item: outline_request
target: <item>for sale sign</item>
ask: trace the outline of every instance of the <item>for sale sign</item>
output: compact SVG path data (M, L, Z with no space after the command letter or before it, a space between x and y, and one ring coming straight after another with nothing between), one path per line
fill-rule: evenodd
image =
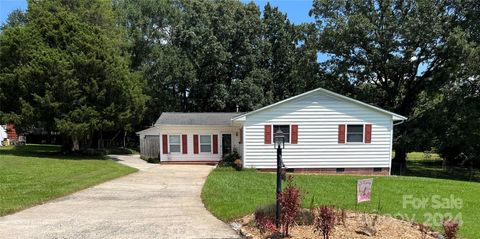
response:
M371 195L372 189L373 180L372 178L370 179L364 179L358 180L357 185L357 203L359 203L372 200L371 199Z

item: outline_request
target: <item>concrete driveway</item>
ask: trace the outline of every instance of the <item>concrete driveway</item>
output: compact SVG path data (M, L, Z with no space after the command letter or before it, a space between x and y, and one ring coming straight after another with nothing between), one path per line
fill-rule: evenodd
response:
M200 196L202 186L212 167L200 165L157 165L147 164L137 156L116 156L119 162L139 169L140 171L124 177L110 181L65 197L0 218L0 238L114 238L118 239L149 238L238 238L237 234L226 224L217 219L204 208Z

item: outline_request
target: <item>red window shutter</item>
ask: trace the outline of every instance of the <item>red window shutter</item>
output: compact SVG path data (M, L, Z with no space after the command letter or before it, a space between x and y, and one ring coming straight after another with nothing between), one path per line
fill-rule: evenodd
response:
M272 137L271 130L272 126L270 125L265 125L264 132L264 143L267 144L271 144L271 135Z
M193 135L194 147L194 154L198 154L199 152L199 142L198 135Z
M338 132L338 143L342 144L345 143L345 125L339 125Z
M371 137L372 129L372 125L370 124L366 124L365 127L365 140L364 138L365 143L371 143Z
M298 144L298 125L291 125L291 144Z
M163 154L168 154L168 137L165 133L163 136L162 134L162 142Z
M239 144L243 144L243 127L241 127L240 130L239 139L240 137Z
M187 136L188 135L182 135L182 152L183 154L187 154L188 152Z
M213 151L212 149L213 153L214 154L218 154L218 135L213 135L213 145L212 143Z

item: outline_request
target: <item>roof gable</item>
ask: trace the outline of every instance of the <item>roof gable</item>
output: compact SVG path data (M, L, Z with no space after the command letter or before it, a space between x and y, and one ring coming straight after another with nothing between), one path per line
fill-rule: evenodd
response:
M311 91L306 92L286 99L270 105L261 108L232 118L232 120L241 120L247 116L252 115L257 113L277 106L305 96L320 92L338 99L354 103L376 111L392 116L392 120L396 121L401 120L405 120L408 118L398 114L388 111L372 105L368 104L340 94L322 88L318 88Z

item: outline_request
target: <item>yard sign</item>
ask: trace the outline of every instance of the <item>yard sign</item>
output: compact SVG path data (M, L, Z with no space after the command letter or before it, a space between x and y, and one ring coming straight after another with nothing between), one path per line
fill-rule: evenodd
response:
M364 179L358 180L357 185L357 203L359 203L372 200L371 199L371 196L373 180L372 178L368 179Z

